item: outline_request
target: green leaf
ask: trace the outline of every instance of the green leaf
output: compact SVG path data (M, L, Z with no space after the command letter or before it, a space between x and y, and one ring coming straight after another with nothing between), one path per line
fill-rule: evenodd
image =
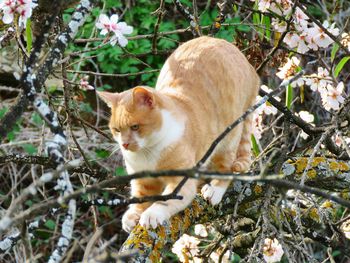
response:
M231 263L237 263L241 262L241 258L238 254L234 253L231 257Z
M110 207L106 206L101 206L99 207L98 208L99 212L105 214L111 218L113 217L113 214Z
M286 93L286 104L285 104L288 109L292 108L291 107L292 102L293 98L293 89L291 85L288 85Z
M43 120L42 119L38 113L34 112L31 117L31 119L35 125L40 126L43 124Z
M4 107L0 109L0 119L3 118L8 109L7 107Z
M115 170L115 176L122 176L127 175L126 171L124 167L117 167Z
M22 147L26 153L28 153L30 155L36 154L37 153L37 149L34 145L30 144L23 144Z
M49 229L52 230L54 230L56 226L56 223L52 220L50 219L46 221L44 225Z
M101 159L107 158L110 154L110 152L104 149L96 149L95 151L96 155L98 158L103 158Z
M32 48L32 38L31 21L29 17L26 22L26 30L27 46L27 52L30 53Z
M252 133L251 138L251 140L253 152L255 156L258 156L260 154L260 150L256 139L254 135Z
M263 23L264 23L266 28L265 33L267 39L270 40L271 36L271 29L270 31L271 26L271 22L270 17L266 16L264 16L263 19Z
M52 94L53 93L57 90L57 86L51 86L49 87L48 88L48 93Z
M14 131L12 131L7 134L7 138L9 141L13 141L15 139L15 135L16 136Z
M350 56L346 57L345 57L340 60L340 61L337 65L334 72L334 77L338 77L339 73L340 73L344 66L348 61L350 58Z
M333 63L336 54L340 47L337 43L334 43L333 48L332 46L331 56L331 60Z
M80 110L84 112L90 113L94 111L93 110L90 104L82 102L81 102L79 106Z
M28 205L26 206L31 207L33 205L33 201L31 200L27 200L26 202L25 200L25 205Z

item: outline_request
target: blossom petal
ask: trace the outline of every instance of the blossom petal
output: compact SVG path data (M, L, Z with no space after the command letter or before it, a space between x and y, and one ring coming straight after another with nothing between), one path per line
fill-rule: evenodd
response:
M117 24L119 29L120 30L122 34L131 34L133 32L133 28L132 26L128 26L125 22L121 22Z
M14 18L13 13L5 12L4 10L4 15L2 19L2 20L5 24L9 24L12 23Z
M111 23L117 24L118 22L119 16L117 14L113 14L110 18Z
M126 37L122 35L121 35L119 36L118 37L118 42L121 47L125 47L128 43L128 41Z

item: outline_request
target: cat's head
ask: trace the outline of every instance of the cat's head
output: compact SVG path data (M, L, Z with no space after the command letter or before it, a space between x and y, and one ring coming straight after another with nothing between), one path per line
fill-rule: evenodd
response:
M97 92L98 96L111 108L111 116L109 126L114 139L117 141L122 149L134 152L151 147L156 143L157 138L156 134L160 129L162 124L162 120L160 107L157 102L156 96L154 90L150 88L139 86L121 93Z

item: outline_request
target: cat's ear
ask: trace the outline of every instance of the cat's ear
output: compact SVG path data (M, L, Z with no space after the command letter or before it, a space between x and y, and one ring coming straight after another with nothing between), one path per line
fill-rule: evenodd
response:
M133 91L133 104L139 106L145 106L151 109L153 109L155 105L155 99L154 94L150 91L144 88L140 87L136 87Z
M118 102L118 93L114 93L103 91L96 91L96 92L100 99L104 101L110 108Z

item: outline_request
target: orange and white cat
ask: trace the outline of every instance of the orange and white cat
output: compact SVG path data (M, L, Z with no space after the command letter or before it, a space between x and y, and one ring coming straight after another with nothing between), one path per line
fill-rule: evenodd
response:
M139 86L121 93L98 92L99 97L106 102L111 109L111 117L109 126L115 140L119 143L125 162L128 174L142 171L181 169L192 168L203 156L211 144L226 127L244 113L255 101L259 85L259 78L254 69L240 51L227 41L208 37L200 37L182 44L166 61L160 73L155 89L143 86ZM188 206L196 195L199 182L194 179L189 179L179 192L183 199L130 205L122 220L123 229L130 232L138 222L146 228L154 228ZM248 170L250 163L250 150L251 118L248 118L221 141L212 155L205 165L207 169L225 172L238 172ZM162 177L131 180L131 196L138 197L172 193L183 177ZM202 188L202 195L214 205L220 202L230 182L223 180L213 180Z

